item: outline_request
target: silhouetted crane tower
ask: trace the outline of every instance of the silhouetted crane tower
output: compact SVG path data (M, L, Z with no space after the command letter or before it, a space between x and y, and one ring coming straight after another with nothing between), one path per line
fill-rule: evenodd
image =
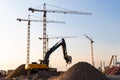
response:
M27 35L27 55L26 64L29 64L30 58L29 59L30 53L30 23L33 22L43 22L43 20L32 20L30 19L30 15L28 15L28 19L24 19L18 18L16 19L21 22L22 21L27 21L28 22ZM57 21L49 20L45 22L50 23L66 23L62 21Z
M46 38L47 40L46 29L46 19L47 15L46 17L47 12L52 13L57 13L70 14L78 14L87 15L91 15L91 13L80 12L76 11L72 11L68 10L70 11L57 10L47 10L46 7L46 3L44 3L43 10L36 9L32 8L29 8L28 10L33 12L37 11L35 12L43 12L43 60L45 55L45 54L47 50L46 48L47 44L46 40L47 42Z
M48 48L49 44L49 39L53 39L66 38L78 38L75 36L65 36L53 37L48 37L48 34L46 39L47 41L46 46L47 44L47 52L48 50L49 46ZM44 38L41 37L38 39L42 40Z
M94 61L93 49L93 45L94 41L92 40L92 36L91 38L89 37L85 34L83 35L90 40L91 46L91 51L92 61L92 65L95 66Z

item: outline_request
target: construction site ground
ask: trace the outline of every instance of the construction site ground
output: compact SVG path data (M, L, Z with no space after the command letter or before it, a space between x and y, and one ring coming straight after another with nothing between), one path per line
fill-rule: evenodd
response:
M25 64L21 65L13 71L6 76L2 78L0 78L0 80L120 80L120 78L117 77L117 78L109 76L107 76L105 75L93 66L86 62L79 62L77 63L71 67L66 71L64 72L60 72L50 71L42 70L34 74L30 74L28 75L26 70L24 68L25 65L23 65Z

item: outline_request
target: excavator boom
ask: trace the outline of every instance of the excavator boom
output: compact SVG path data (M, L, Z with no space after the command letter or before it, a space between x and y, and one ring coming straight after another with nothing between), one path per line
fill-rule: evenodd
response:
M65 42L64 38L63 38L51 48L49 49L45 56L45 59L43 60L43 64L45 64L49 65L49 58L52 52L53 52L58 48L61 46L62 46L62 47L64 58L66 62L67 63L71 63L72 57L67 55L66 43Z

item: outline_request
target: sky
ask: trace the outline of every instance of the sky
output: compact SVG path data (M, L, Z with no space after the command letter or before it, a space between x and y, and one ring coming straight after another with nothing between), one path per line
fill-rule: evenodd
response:
M0 3L0 56L0 69L3 70L14 69L18 66L26 63L27 39L27 22L18 22L16 19L18 18L27 19L29 14L31 15L31 19L39 20L43 20L42 19L43 14L40 12L36 12L32 13L27 9L30 7L37 9L43 9L43 4L47 2L47 9L60 10L64 10L64 11L68 10L73 11L71 10L82 12L89 12L93 14L91 15L81 15L71 14L51 13L47 13L47 20L62 21L67 22L64 24L52 23L48 23L47 26L47 33L49 37L70 36L75 36L78 38L65 38L67 47L68 55L72 55L72 64L66 66L66 64L63 58L63 55L61 47L51 54L50 59L50 66L58 68L58 70L65 70L69 68L71 66L78 62L83 61L87 62L91 64L91 54L90 41L83 35L85 34L92 38L94 41L94 48L93 46L94 53L94 57L95 65L98 66L101 61L105 62L107 67L109 63L110 59L112 55L116 55L118 56L118 60L119 62L120 54L120 35L119 37L120 31L120 4L119 6L120 2L119 0L62 0L11 0L1 0ZM42 32L43 27L42 22L32 22L31 25L31 37L30 58L30 62L38 61L38 60L43 58L42 40L37 39L42 36L43 30ZM49 48L51 47L61 39L49 39Z

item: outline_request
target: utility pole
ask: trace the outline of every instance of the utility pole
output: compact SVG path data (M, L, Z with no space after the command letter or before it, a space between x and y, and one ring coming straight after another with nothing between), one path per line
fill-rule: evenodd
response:
M43 10L35 9L33 8L29 8L28 10L33 12L37 11L38 12L43 12L43 60L45 55L45 54L47 50L47 42L46 38L47 40L46 30L47 32L46 27L46 20L47 14L46 16L47 12L53 13L57 13L68 14L78 14L87 15L91 15L91 13L80 12L76 11L70 11L69 9L69 11L55 10L47 10L46 8L46 4L44 2Z
M90 39L85 33L84 36L90 40L91 46L91 53L92 61L92 65L95 66L94 59L93 49L93 45L94 41L92 40L92 36Z

